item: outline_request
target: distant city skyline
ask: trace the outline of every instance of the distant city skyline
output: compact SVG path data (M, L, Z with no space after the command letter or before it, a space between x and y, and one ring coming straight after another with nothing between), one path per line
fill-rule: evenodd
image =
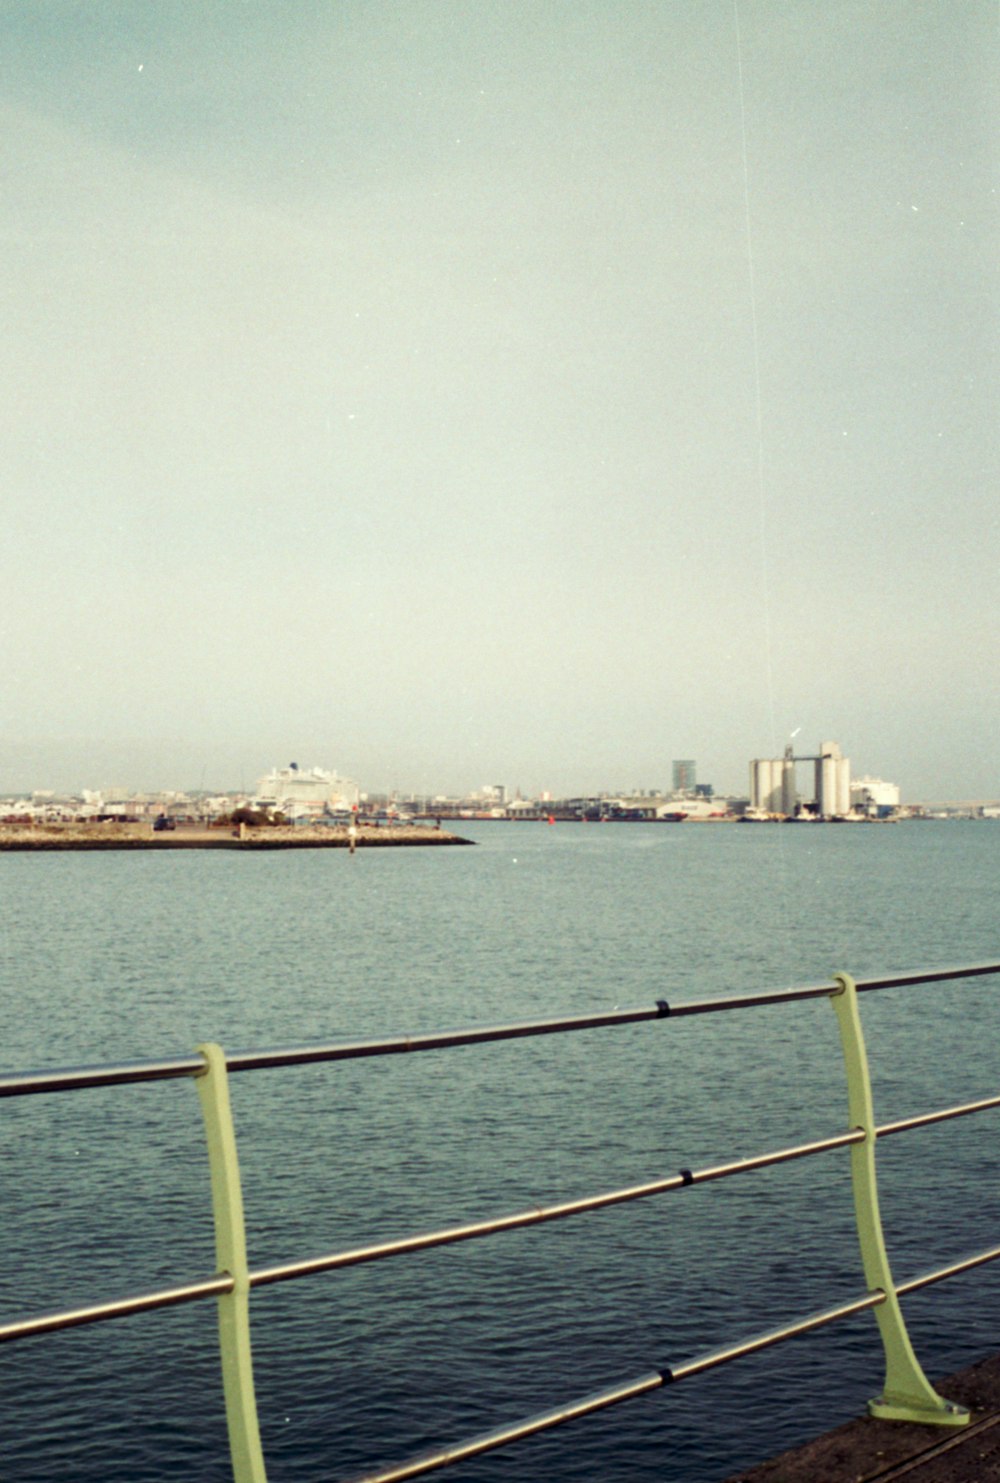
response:
M720 792L745 793L749 758L780 756L790 736L839 738L855 769L893 778L909 799L1000 794L997 565L1000 554L996 140L1000 123L1000 46L994 0L849 0L658 6L618 0L541 7L526 0L360 0L348 6L85 6L55 1L3 10L5 363L0 794L43 786L241 786L291 757L340 769L373 790L470 790L495 777L531 795L670 785L672 759L690 757Z
M697 767L697 759L672 760L670 778L639 781L607 780L596 786L582 789L526 788L514 783L480 781L474 785L459 787L439 786L432 782L428 787L414 788L357 781L361 796L387 796L466 799L492 795L495 802L522 797L530 799L585 797L638 797L646 795L668 797L673 793L710 787L716 796L754 799L752 790L745 781L743 786L723 787L706 778L700 783L688 770ZM0 797L53 794L80 797L84 792L125 797L135 794L254 794L262 780L277 767L296 766L306 772L315 767L325 770L322 762L312 759L306 766L291 759L287 763L271 762L240 781L204 781L205 772L199 782L170 780L130 786L121 779L58 785L50 779L0 791ZM855 769L851 779L859 783L885 782L899 788L904 804L956 802L994 802L1000 800L1000 788L995 793L975 794L960 791L911 794L888 769L879 776L871 769ZM804 800L811 794L807 778L798 779L800 798Z

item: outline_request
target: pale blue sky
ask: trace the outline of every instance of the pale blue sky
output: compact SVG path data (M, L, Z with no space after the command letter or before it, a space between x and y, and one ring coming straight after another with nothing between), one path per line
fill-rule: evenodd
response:
M44 786L236 786L289 759L338 767L369 788L464 789L490 782L555 793L669 785L672 757L692 757L721 790L745 790L747 760L800 740L838 739L855 768L899 781L907 798L1000 795L998 661L997 225L998 11L994 0L729 0L333 3L74 3L0 4L3 105L4 492L0 792Z

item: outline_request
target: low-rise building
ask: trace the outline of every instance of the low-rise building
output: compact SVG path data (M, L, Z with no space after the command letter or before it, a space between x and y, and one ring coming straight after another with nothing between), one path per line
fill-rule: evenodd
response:
M899 786L881 779L865 776L851 781L850 788L851 806L856 812L871 816L880 816L898 810L900 803L900 790Z

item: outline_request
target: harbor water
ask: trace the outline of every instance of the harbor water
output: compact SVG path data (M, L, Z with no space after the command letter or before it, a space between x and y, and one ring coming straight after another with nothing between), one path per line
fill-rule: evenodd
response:
M882 826L810 826L469 824L478 849L9 855L3 858L2 1063L13 1070L180 1054L209 1039L230 1051L499 1022L823 983L838 969L869 976L997 959L1000 824L914 821ZM257 1290L250 1299L257 1395L270 1483L327 1483L535 1413L856 1296L863 1289L845 1149L797 1163L471 1243ZM661 1177L844 1130L847 1100L834 1013L824 1000L408 1056L261 1071L232 1077L251 1268ZM209 1186L198 1098L190 1080L2 1101L0 1321L207 1276L215 1269ZM212 1301L4 1345L0 1353L1 1483L226 1483L229 1467ZM861 1412L883 1379L875 1319L867 1314L447 1471L457 1483L711 1483ZM861 1003L879 1122L1000 1092L1000 978L867 993ZM999 1112L887 1139L877 1154L887 1247L898 1281L999 1241L1000 1207L992 1151ZM1000 1271L989 1266L905 1300L915 1352L933 1378L995 1350L1000 1340Z

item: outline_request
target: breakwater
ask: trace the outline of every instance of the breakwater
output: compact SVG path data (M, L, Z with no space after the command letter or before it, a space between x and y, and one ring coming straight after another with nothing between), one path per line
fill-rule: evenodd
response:
M423 826L359 826L354 832L348 827L275 827L231 829L227 828L182 828L172 831L154 832L149 824L95 824L28 826L8 826L0 829L0 852L48 851L167 850L186 849L271 850L341 848L415 847L471 844L475 842L446 831Z

